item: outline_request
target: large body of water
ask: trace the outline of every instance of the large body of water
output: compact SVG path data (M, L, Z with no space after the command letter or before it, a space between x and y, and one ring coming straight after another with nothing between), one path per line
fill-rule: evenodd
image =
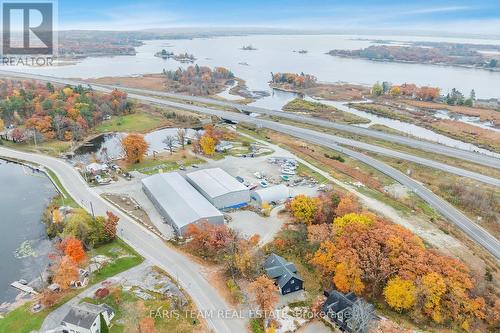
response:
M17 164L9 163L0 159L0 233L1 237L0 244L0 303L7 302L12 302L18 293L14 288L10 287L10 283L19 279L30 281L40 276L40 272L43 271L48 261L48 254L51 247L51 243L46 236L45 228L41 220L42 213L49 201L57 193L49 179L42 173L34 172L30 169Z
M144 45L137 48L136 56L125 56L88 58L69 65L41 68L29 67L4 67L3 69L21 71L67 78L94 78L106 76L127 76L161 72L164 69L175 69L188 66L171 59L161 59L153 55L163 49L177 53L191 53L197 58L196 65L223 66L232 70L236 76L245 80L250 91L266 91L269 96L258 99L251 105L279 110L297 94L273 90L268 87L272 72L302 72L316 75L319 81L330 82L345 82L371 85L377 81L387 81L397 84L409 82L419 85L439 86L444 94L454 87L467 94L474 89L478 98L500 98L500 73L486 70L445 66L383 62L335 57L325 54L332 49L358 49L373 45L367 38L382 40L411 41L434 41L500 45L500 40L463 39L432 37L328 35L253 35L205 38L146 41ZM468 150L484 151L473 145L448 138L417 126L378 116L364 115L374 123L383 123L390 127L427 140L438 142ZM452 117L479 127L488 128L491 124L441 112L436 115L441 118ZM243 45L253 45L257 50L240 50ZM220 95L230 99L234 99L226 90ZM359 113L356 109L349 109L348 112ZM306 49L307 53L293 52Z
M440 87L444 93L455 88L467 93L474 88L479 98L500 97L500 73L481 69L474 69L445 66L376 62L358 59L350 59L331 56L324 53L334 49L359 49L373 44L365 38L385 40L416 41L422 40L484 44L500 44L500 40L489 40L428 37L393 36L314 35L253 35L206 38L146 41L145 45L138 47L136 56L127 56L88 58L71 65L46 68L36 68L6 67L2 69L30 72L61 77L82 78L92 78L106 76L118 76L161 72L163 68L172 69L188 66L171 59L165 60L154 56L154 53L164 48L175 53L187 52L195 55L198 65L223 66L229 68L239 77L245 79L250 90L269 90L268 83L271 77L270 72L302 72L316 75L320 81L333 82L341 81L371 85L377 81L388 81L397 84L409 82L419 85L428 85ZM253 45L257 50L251 51L240 50L243 45ZM309 51L304 54L292 51L303 50Z

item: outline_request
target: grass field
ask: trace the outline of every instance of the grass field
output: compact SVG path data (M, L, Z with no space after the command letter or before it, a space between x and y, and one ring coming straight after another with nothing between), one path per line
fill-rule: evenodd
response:
M112 117L112 119L104 121L100 124L94 129L97 133L114 132L147 132L156 128L170 124L170 122L165 118L161 116L148 113L144 112L139 112L137 113L131 114L123 116L116 116Z

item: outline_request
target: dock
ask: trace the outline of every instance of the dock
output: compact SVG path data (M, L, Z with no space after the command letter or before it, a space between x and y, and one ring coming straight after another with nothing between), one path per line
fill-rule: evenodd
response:
M37 292L31 287L22 284L17 281L14 282L10 284L10 285L15 288L26 293L32 294L34 295L38 295L38 292Z

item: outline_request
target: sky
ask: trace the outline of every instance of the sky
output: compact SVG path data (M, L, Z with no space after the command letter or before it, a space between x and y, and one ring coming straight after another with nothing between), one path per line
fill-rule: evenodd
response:
M90 0L80 1L58 0L59 30L80 29L105 30L134 30L158 28L187 27L260 27L304 29L377 29L437 31L483 34L500 34L500 0L468 0L450 1L436 0L398 1L376 0L337 1L315 0L302 1L296 0L285 1L265 0L242 1L238 0L164 0L135 1L125 0Z

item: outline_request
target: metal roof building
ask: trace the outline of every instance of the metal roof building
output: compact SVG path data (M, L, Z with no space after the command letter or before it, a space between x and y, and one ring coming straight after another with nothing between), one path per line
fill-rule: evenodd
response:
M256 190L252 192L251 197L254 200L260 205L261 205L265 202L269 204L274 203L278 204L290 198L290 191L288 187L283 184L272 186L271 187L263 188Z
M142 180L142 185L144 191L164 218L173 228L177 234L183 235L189 225L194 223L198 223L206 220L212 224L222 224L224 221L223 214L218 210L209 202L177 172L172 172L153 175Z
M250 199L249 189L226 172L220 168L213 168L209 169L203 169L189 173L186 176L187 181L193 185L204 197L216 207L220 209L235 208L241 207L247 205Z

